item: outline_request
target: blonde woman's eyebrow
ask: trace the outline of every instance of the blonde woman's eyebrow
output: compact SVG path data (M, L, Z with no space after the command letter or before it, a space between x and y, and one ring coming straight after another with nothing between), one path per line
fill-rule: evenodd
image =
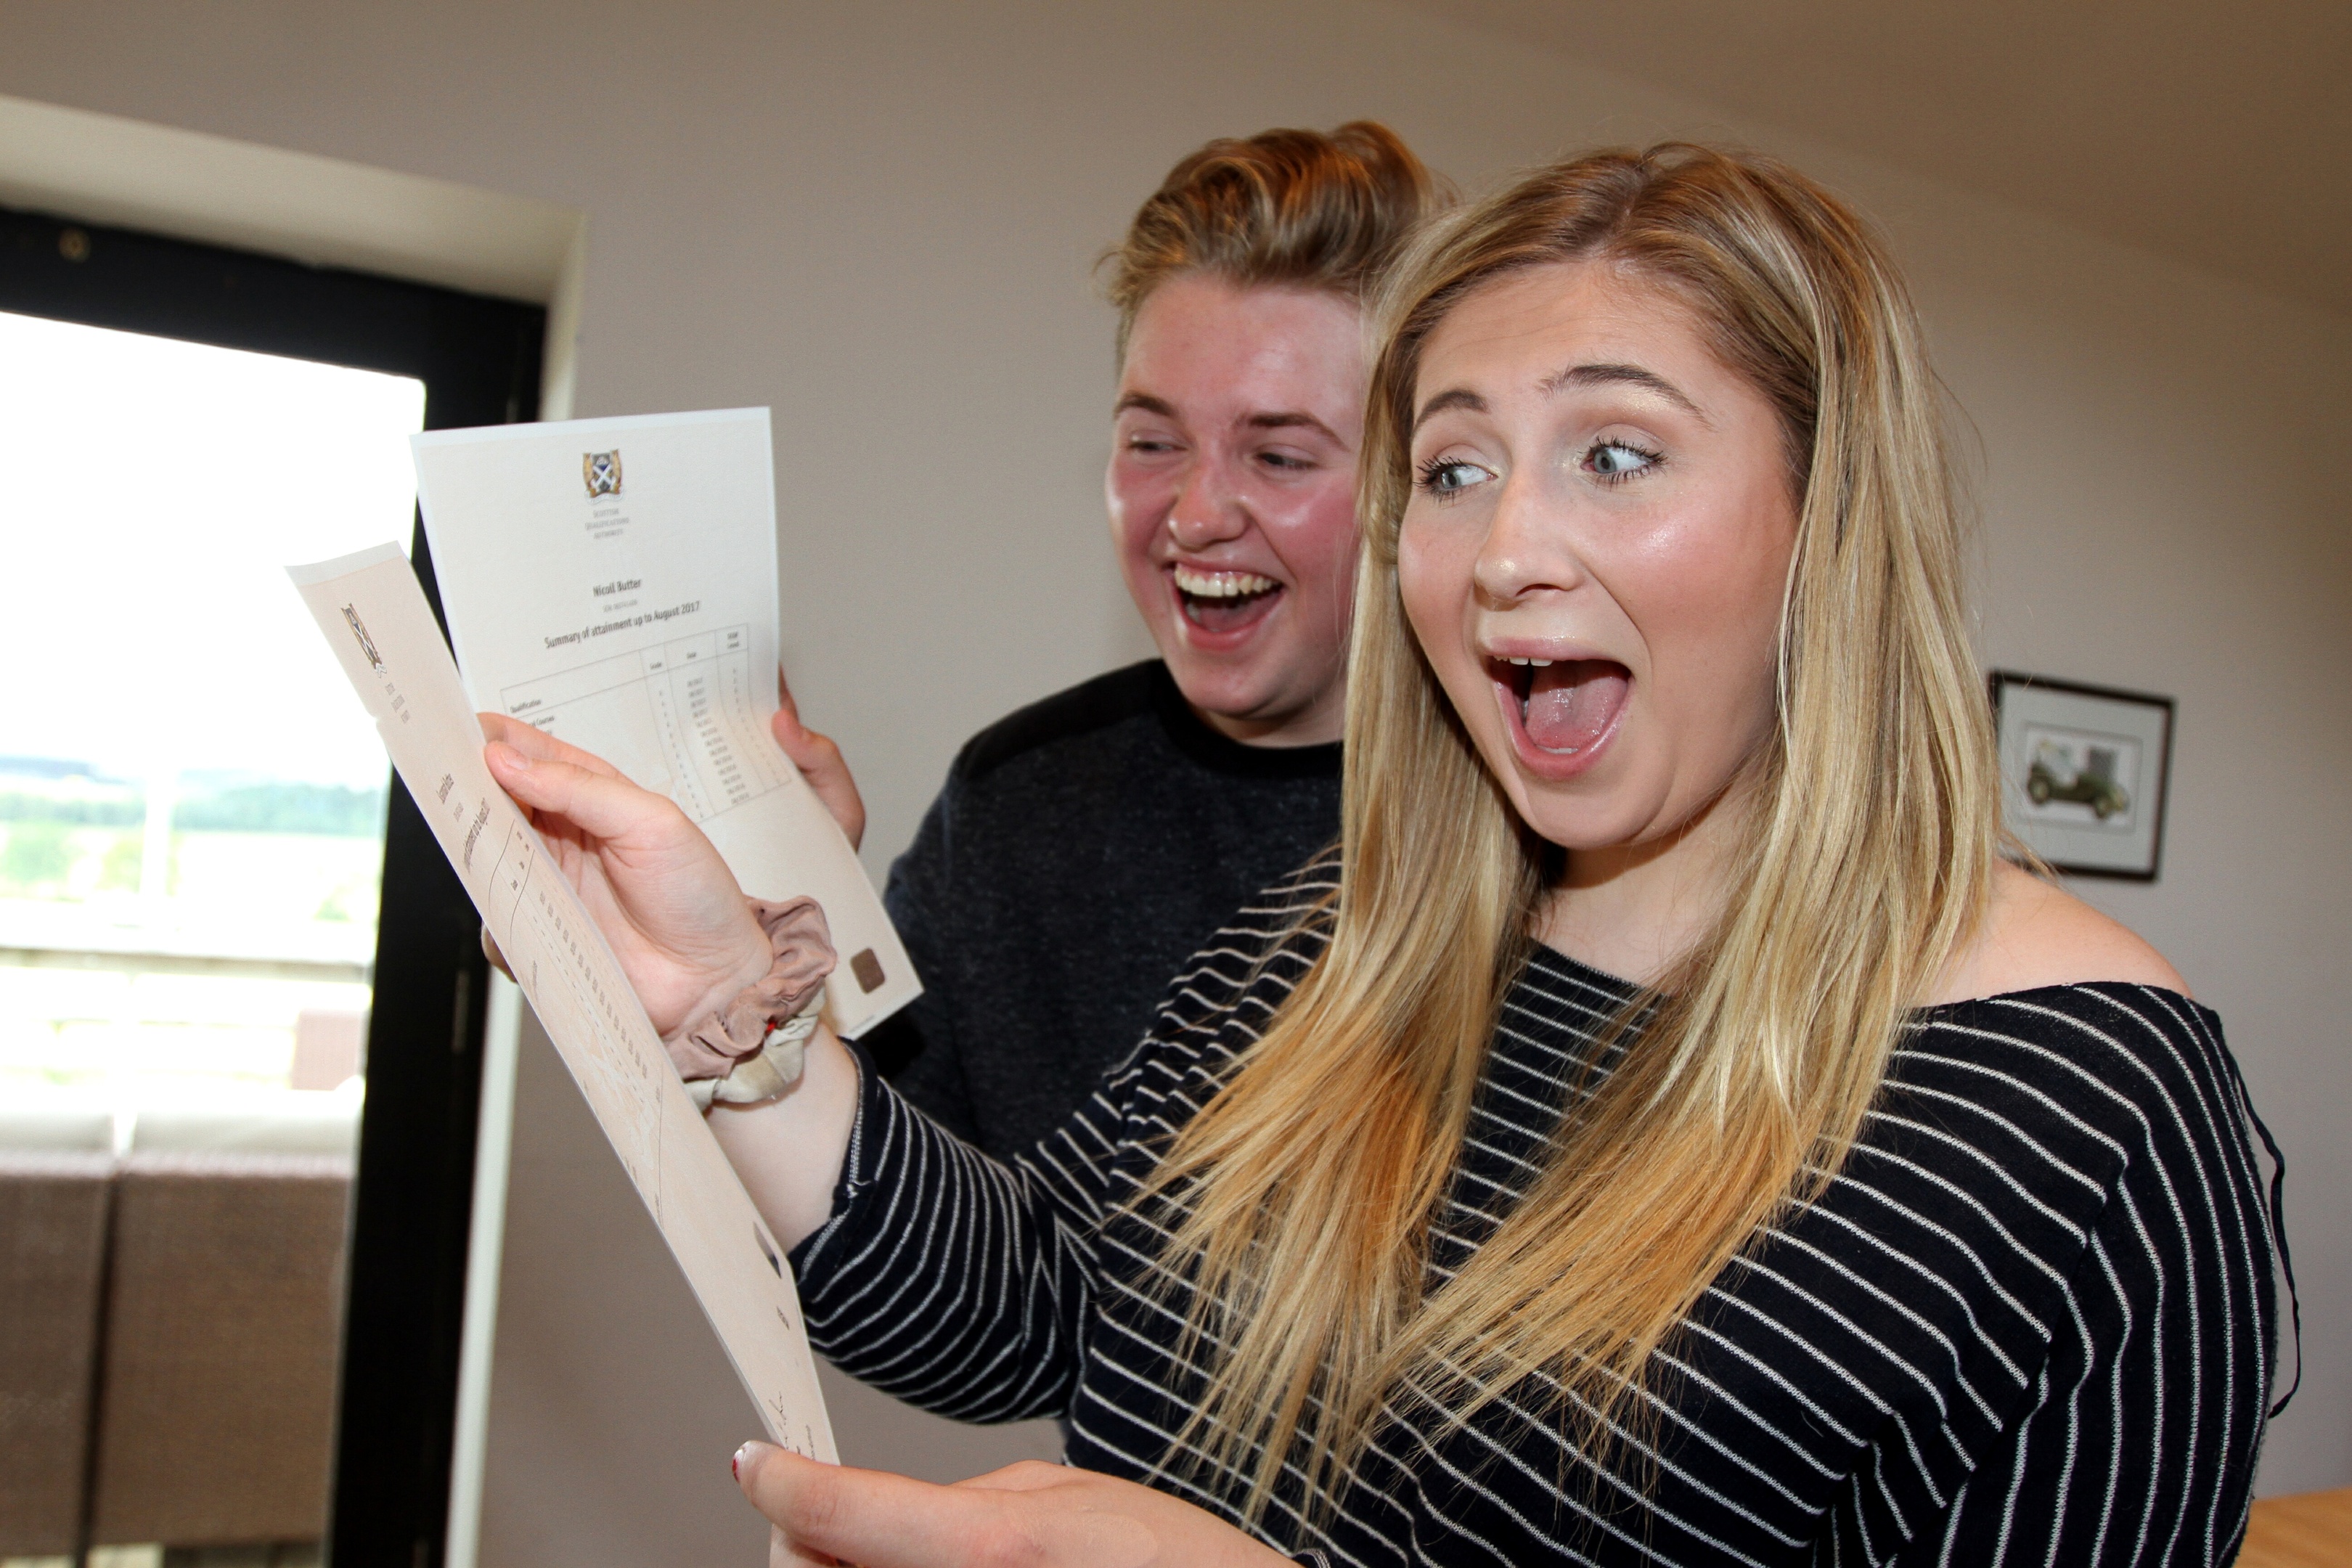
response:
M1488 413L1489 405L1482 395L1465 388L1454 388L1436 395L1422 406L1414 419L1412 428L1415 432L1437 413L1458 408L1475 413Z
M1113 411L1114 418L1130 409L1138 409L1172 419L1180 417L1175 406L1164 399L1141 392L1129 392L1120 396L1115 404Z
M1549 397L1567 388L1616 384L1635 386L1653 392L1712 427L1712 423L1696 403L1669 381L1646 369L1633 364L1601 363L1572 365L1538 384L1539 392Z

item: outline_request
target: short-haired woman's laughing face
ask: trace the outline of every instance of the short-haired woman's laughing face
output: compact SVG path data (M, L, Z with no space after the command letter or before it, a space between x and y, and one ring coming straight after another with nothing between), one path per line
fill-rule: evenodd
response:
M1337 740L1340 733L1356 545L1355 477L1366 377L1360 311L1352 302L1321 290L1235 285L1198 274L1161 285L1139 310L1121 372L1107 487L1111 525L1130 593L1186 700L1225 733L1257 743L1293 744Z

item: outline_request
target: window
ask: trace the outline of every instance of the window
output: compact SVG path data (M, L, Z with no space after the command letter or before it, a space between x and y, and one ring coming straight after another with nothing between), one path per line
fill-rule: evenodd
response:
M306 1124L316 1148L359 1123L342 1301L330 1550L341 1566L433 1564L443 1552L487 976L471 906L398 784L278 568L405 534L430 595L432 565L415 530L404 432L513 421L536 412L545 313L541 307L0 209L0 495L17 594L0 646L9 664L0 735L0 1123L59 1105L89 1106L135 1152L142 1124L237 1110ZM181 1470L208 1462L205 1445L179 1433Z
M47 1109L104 1116L119 1150L131 1146L139 1116L203 1107L260 1120L332 1121L300 1097L356 1091L375 941L385 802L383 752L277 567L406 535L415 500L403 437L422 427L425 388L412 378L20 315L0 314L0 437L10 452L11 573L24 591L0 624L0 667L12 672L0 781L0 948L16 961L0 968L0 1091L23 1119Z

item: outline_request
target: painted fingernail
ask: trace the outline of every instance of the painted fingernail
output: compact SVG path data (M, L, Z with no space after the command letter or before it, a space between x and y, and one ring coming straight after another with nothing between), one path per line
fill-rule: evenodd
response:
M738 1448L730 1458L730 1472L740 1484L741 1465L750 1454L751 1445L747 1441Z

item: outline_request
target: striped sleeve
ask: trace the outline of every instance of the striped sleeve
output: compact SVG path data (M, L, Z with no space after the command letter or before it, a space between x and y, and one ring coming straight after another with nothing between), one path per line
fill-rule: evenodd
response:
M894 1396L958 1420L1000 1422L1067 1414L1078 1383L1084 1347L1104 1282L1098 1258L1104 1225L1152 1165L1150 1148L1195 1113L1238 1041L1255 1038L1244 1022L1234 1040L1224 1037L1239 1020L1260 1020L1287 987L1320 939L1299 929L1302 917L1335 885L1336 868L1325 855L1251 900L1172 980L1155 1028L1058 1130L1008 1165L952 1136L895 1091L860 1054L860 1103L831 1219L793 1255L812 1344L843 1371Z
M1082 1110L1056 1142L1062 1157L1046 1168L1001 1163L946 1131L898 1095L860 1054L860 1103L831 1219L793 1255L812 1344L843 1371L887 1393L956 1420L999 1422L1061 1415L1077 1382L1080 1350L1097 1283L1092 1237L1102 1210L1111 1141L1096 1131L1107 1101Z
M1321 857L1243 908L1172 981L1156 1026L1062 1127L1011 1165L995 1161L944 1131L886 1084L861 1056L860 1105L831 1219L793 1256L813 1345L843 1371L888 1394L958 1420L1000 1422L1067 1414L1077 1385L1087 1336L1103 1285L1098 1255L1103 1226L1152 1163L1144 1143L1167 1136L1194 1111L1234 1044L1221 1037L1236 1015L1257 1019L1272 1004L1255 991L1284 992L1305 959L1287 949L1315 941L1297 930L1301 915L1333 887L1335 868Z
M2240 1091L2212 1016L2171 992L2108 986L2076 989L2060 1007L2022 996L2002 1005L2037 1015L2016 1029L2063 1057L2108 1111L2100 1121L2122 1146L2123 1164L2052 1318L2048 1353L2001 1440L1983 1454L1921 1559L1941 1563L2227 1564L2235 1559L2250 1506L2254 1468L2272 1395L2276 1306L2271 1263L2276 1249Z

